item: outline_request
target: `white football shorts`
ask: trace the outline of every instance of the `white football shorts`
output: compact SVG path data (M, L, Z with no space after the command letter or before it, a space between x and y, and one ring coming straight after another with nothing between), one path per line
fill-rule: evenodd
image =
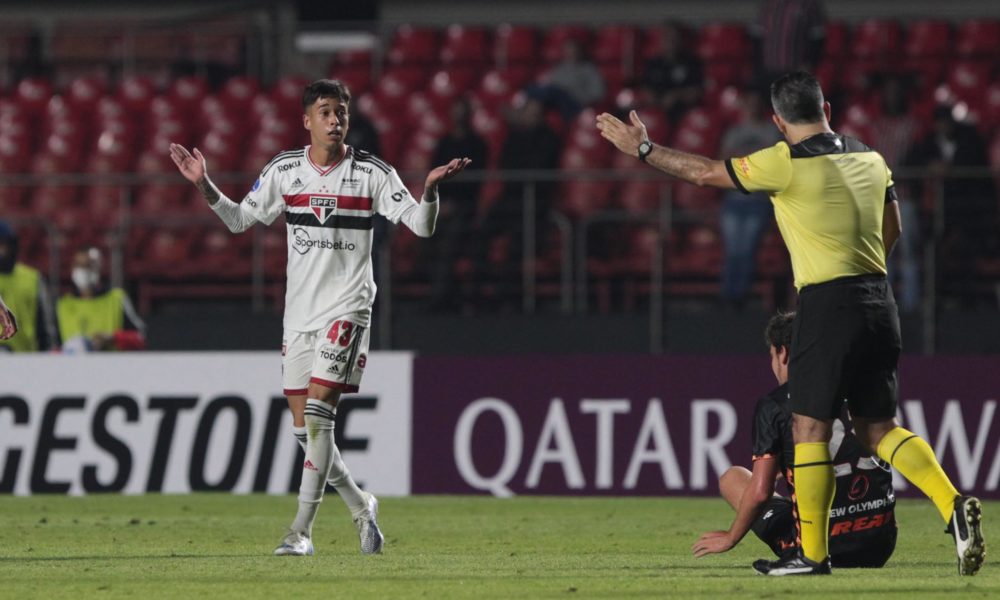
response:
M346 393L357 392L363 375L369 349L370 333L369 329L347 319L334 320L327 328L311 332L284 331L282 347L284 395L306 395L309 383L317 383Z

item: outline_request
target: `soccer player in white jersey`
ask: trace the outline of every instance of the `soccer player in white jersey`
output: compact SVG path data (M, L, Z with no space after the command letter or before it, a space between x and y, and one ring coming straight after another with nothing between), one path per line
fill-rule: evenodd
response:
M280 153L266 165L241 204L224 196L208 177L205 159L196 147L192 153L178 144L170 144L170 155L184 177L196 185L213 210L234 233L245 231L258 221L269 225L284 213L287 227L288 251L286 303L283 327L283 386L294 421L294 432L306 454L296 516L276 555L313 555L312 526L328 480L350 509L365 555L382 552L383 538L376 521L378 504L373 494L361 491L352 479L333 441L334 420L341 393L357 392L367 359L371 313L376 291L371 262L373 217L378 213L394 223L402 222L421 238L433 235L438 211L437 185L462 171L471 161L460 157L429 171L421 203L411 196L394 169L378 157L343 143L348 130L350 93L345 85L335 80L318 80L306 86L303 96L303 123L312 140L308 147Z

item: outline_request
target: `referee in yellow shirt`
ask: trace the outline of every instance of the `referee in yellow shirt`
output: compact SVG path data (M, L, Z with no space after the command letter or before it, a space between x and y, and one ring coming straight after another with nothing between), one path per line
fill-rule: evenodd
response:
M651 143L636 112L629 113L630 125L605 112L596 118L599 132L621 151L687 182L749 192L762 191L770 194L780 231L790 254L799 299L793 330L789 380L795 448L793 474L802 550L798 556L773 561L759 560L752 565L757 572L770 575L829 574L828 523L834 492L834 471L828 448L833 422L846 398L859 440L933 500L955 541L960 575L973 575L980 569L985 552L979 499L959 494L939 465L932 449L922 438L900 427L895 417L897 402L897 366L901 348L898 312L886 275L886 257L901 233L899 209L890 171L879 154L856 139L834 133L829 125L830 108L816 79L806 72L785 74L771 85L773 121L787 140L744 157L718 161Z

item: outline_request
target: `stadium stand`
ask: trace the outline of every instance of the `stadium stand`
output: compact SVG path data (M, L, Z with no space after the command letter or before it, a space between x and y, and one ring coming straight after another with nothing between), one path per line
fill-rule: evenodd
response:
M262 164L283 148L303 143L299 101L305 79L291 75L272 82L241 74L216 80L199 73L163 77L163 66L197 45L200 53L217 53L223 63L237 65L243 52L238 32L203 45L192 34L162 33L135 45L119 35L67 26L55 29L47 42L52 74L24 77L0 89L0 173L34 175L41 185L19 180L0 186L0 213L27 221L42 218L69 239L125 240L127 278L137 281L248 281L252 236L230 238L194 219L191 230L181 225L186 217L206 215L192 191L175 177L165 149L170 140L201 148L229 195L239 198ZM455 24L442 29L404 25L384 37L384 48L343 50L332 58L328 74L343 78L353 89L355 109L371 120L380 135L384 157L404 172L424 172L447 122L447 107L460 95L474 99L473 127L488 142L493 170L505 136L507 109L521 100L520 90L560 59L564 43L571 39L585 44L608 83L609 96L567 124L553 110L548 119L564 137L559 197L552 205L574 224L603 212L618 211L634 216L654 215L669 194L675 227L663 247L672 273L679 278L717 279L720 251L717 218L718 192L630 175L643 169L603 144L592 125L596 111L640 108L653 137L685 150L716 157L722 132L735 115L741 89L753 83L753 39L744 24L717 22L688 32L705 69L706 91L702 105L690 110L673 126L634 89L645 60L657 54L658 27L627 24L533 26L506 23L495 28ZM1000 168L1000 21L949 22L933 18L908 22L879 19L856 23L830 22L817 71L835 105L835 125L864 140L878 108L874 91L879 73L890 69L913 76L922 99L909 109L927 122L936 100L961 103L990 146L992 165ZM612 254L593 261L593 278L648 272L655 238L648 227L630 227L622 242L608 246ZM44 243L37 223L26 225L25 261L41 266L79 244L58 240ZM760 279L787 281L788 267L779 239L770 231L757 260ZM261 235L264 276L279 282L284 258L281 236L271 230ZM399 234L393 242L393 269L405 278L418 278L419 263L410 237ZM110 75L89 67L131 51L150 69ZM3 37L4 56L10 64L28 59L30 31L17 30ZM484 209L498 196L498 181L486 183L479 202ZM572 175L578 171L615 169L615 179ZM540 278L559 279L559 268L539 268ZM86 180L58 178L76 174L92 177ZM982 273L992 278L991 262Z

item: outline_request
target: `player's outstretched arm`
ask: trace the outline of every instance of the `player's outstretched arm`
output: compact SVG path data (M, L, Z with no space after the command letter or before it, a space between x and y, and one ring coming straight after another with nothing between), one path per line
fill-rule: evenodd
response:
M653 143L653 148L646 158L647 163L668 174L700 186L707 185L731 190L736 186L727 172L724 162L697 155L687 153ZM634 110L629 113L630 124L626 124L611 114L605 113L598 115L596 125L602 136L613 144L619 151L634 157L638 160L640 143L649 139L646 128Z
M209 205L214 205L222 195L208 177L206 160L197 148L193 148L193 154L180 144L170 143L170 155L182 175L199 189Z
M774 492L776 478L779 473L778 462L773 456L755 459L751 477L740 498L737 514L728 531L707 531L692 545L692 553L699 558L710 554L726 552L736 546L751 529L755 521Z
M214 184L208 176L206 160L197 148L193 149L193 154L180 144L171 143L169 148L171 158L175 163L183 176L197 187L208 204L233 233L239 233L247 230L257 221L240 209L240 205L233 202L224 195Z
M2 297L0 297L0 340L4 340L12 338L17 333L18 329L16 319L13 313L6 305L3 301Z
M466 157L453 159L446 164L436 167L429 172L425 181L425 198L437 198L437 185L455 176L467 167L471 163L471 159Z
M472 162L469 158L457 158L431 170L426 177L422 203L412 202L396 217L402 222L415 234L420 237L429 237L434 235L439 208L437 187L442 182L452 178ZM397 193L393 193L392 198L396 199L398 194L407 195L406 191L398 177L393 172L394 184L390 185L389 190L397 189Z

